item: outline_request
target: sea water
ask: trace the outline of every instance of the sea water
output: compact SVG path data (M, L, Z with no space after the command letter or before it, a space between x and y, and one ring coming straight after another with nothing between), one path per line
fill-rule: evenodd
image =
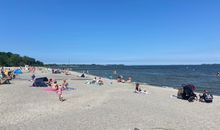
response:
M201 92L206 89L207 90L213 93L213 94L220 95L220 76L217 75L218 72L220 72L220 65L167 65L145 66L134 66L114 65L78 65L72 67L72 70L84 73L83 72L102 77L109 78L113 78L115 79L118 75L122 75L126 80L130 75L132 78L133 82L137 82L144 83L161 87L165 87L163 86L177 88L181 86L183 84L188 84L186 83L194 84L197 88L197 92Z

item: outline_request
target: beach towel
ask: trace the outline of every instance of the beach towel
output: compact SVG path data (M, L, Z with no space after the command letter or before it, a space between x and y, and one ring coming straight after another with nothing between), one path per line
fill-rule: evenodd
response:
M44 88L43 91L48 92L56 92L58 91L52 88L48 87L49 88Z
M134 93L141 94L148 94L150 93L143 91L141 91L137 92L139 91L134 91Z

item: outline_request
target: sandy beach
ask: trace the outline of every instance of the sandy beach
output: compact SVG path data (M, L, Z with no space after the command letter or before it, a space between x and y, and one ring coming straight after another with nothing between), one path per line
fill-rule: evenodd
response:
M102 86L85 84L86 80L82 80L76 76L81 74L72 71L72 75L44 73L37 72L36 77L45 77L56 79L60 85L63 79L67 79L70 88L75 88L73 89L62 92L66 101L60 102L56 93L43 91L43 88L38 88L30 87L33 82L29 81L30 79L31 73L25 73L21 75L16 79L11 81L13 84L0 86L0 129L3 130L52 130L128 130L206 130L219 130L220 114L220 100L219 96L214 96L214 102L210 104L198 102L198 101L192 103L172 97L171 95L176 95L177 90L170 88L163 88L147 85L141 85L141 87L146 89L150 94L138 94L134 93L134 84L125 84L107 79L103 79L105 84ZM94 76L89 76L91 80Z

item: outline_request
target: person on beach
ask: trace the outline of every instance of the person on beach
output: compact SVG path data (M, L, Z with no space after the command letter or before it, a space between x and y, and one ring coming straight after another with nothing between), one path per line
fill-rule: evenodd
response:
M198 99L196 94L193 92L197 89L196 88L194 85L190 84L184 84L182 85L183 91L184 92L180 95L182 95L182 99L187 100L190 102L194 102L193 101Z
M128 77L127 83L131 83L132 82L132 78L130 77Z
M84 78L86 77L84 73L79 77Z
M69 85L67 81L65 80L63 80L62 86L64 89L68 89L68 85Z
M95 76L93 80L88 83L90 84L94 84L98 83L98 81L96 77Z
M213 95L206 90L204 90L202 94L199 95L200 99L198 100L201 102L212 103L213 101Z
M57 81L53 81L55 82L51 85L52 89L57 90L58 90L59 86L57 83Z
M140 93L147 94L147 91L146 90L142 90L139 83L136 83L135 89L135 93Z
M48 87L49 85L51 87L53 83L53 79L49 79L48 83Z
M36 76L35 75L34 73L31 77L31 81L34 81Z
M125 80L124 80L122 75L119 75L117 79L117 82L121 83L125 83Z
M59 100L62 102L66 100L64 99L63 98L63 93L62 95L63 87L64 86L60 85L59 84L57 92Z
M2 78L8 77L7 76L5 73L5 70L3 69L1 69Z
M141 92L140 84L138 83L136 83L135 92L137 93Z
M98 85L104 85L104 83L102 79L101 80L101 76L98 81Z
M4 73L4 67L1 67L1 74Z

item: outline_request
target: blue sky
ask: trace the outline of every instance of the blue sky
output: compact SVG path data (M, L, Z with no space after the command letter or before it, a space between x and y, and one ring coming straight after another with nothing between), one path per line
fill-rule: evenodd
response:
M33 57L46 63L84 63L88 64L92 63L101 64L140 64L144 65L159 64L190 64L213 63L220 63L220 1L208 0L18 0L0 0L0 51L8 51Z

